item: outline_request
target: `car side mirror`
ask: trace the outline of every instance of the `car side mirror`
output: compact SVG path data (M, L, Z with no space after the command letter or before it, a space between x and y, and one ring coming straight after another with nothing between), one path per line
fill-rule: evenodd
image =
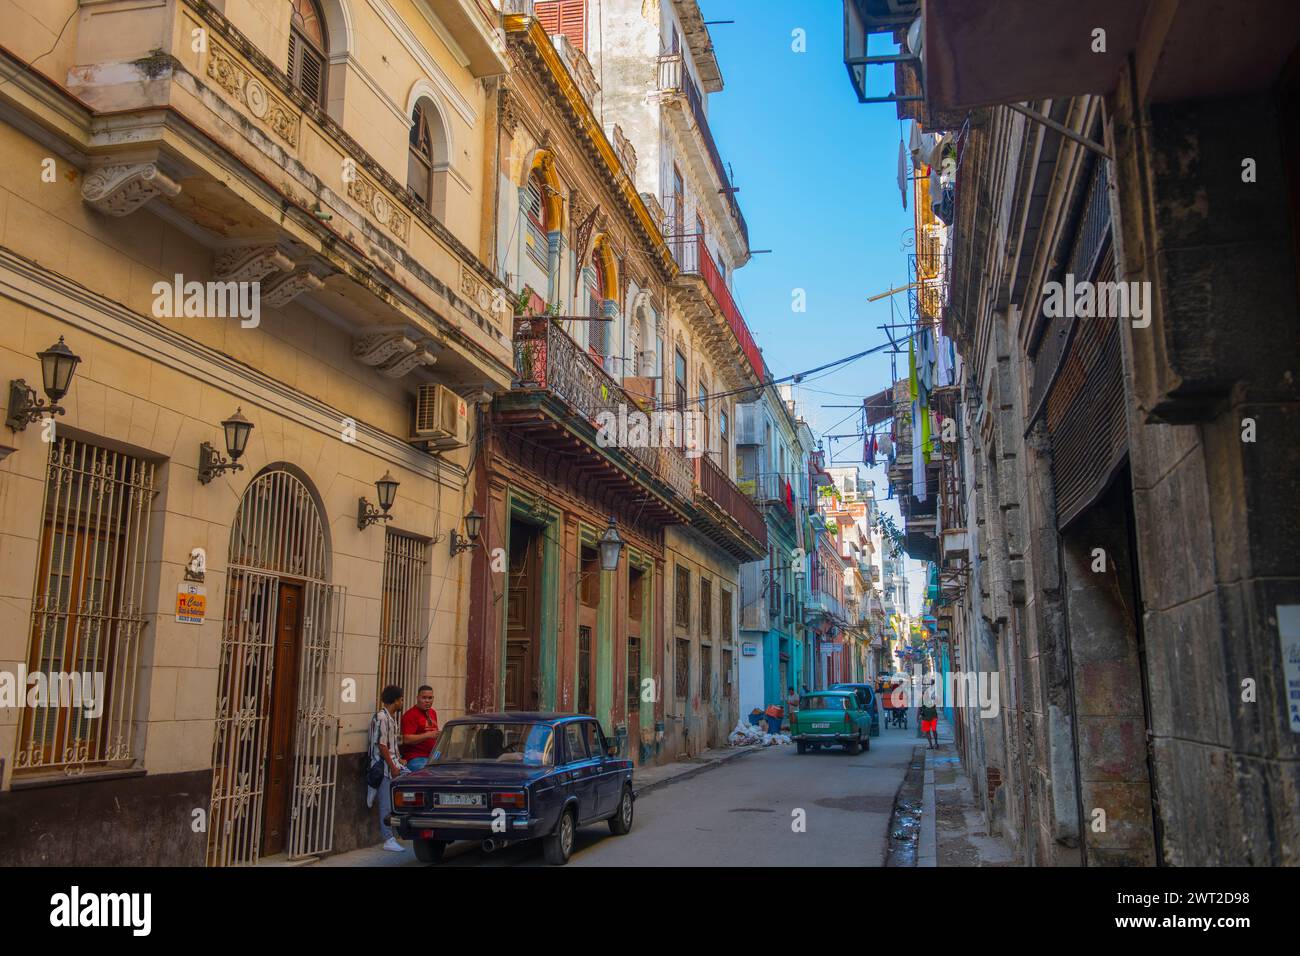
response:
M619 757L619 749L617 744L613 743L609 743L606 747L606 756L611 757Z

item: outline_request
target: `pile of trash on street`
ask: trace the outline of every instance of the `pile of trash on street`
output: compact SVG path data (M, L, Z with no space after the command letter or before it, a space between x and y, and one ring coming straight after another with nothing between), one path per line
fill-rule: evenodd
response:
M728 738L729 745L734 746L760 745L765 746L788 744L792 743L791 736L780 732L782 715L780 707L769 707L766 715L756 709L748 718L742 717Z

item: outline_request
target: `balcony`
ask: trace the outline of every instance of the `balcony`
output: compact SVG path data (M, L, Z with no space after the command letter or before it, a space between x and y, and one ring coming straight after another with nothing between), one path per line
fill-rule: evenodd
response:
M213 253L210 271L193 263L186 280L258 281L262 305L281 308L296 300L312 301L352 336L353 357L388 378L428 382L430 375L462 387L506 388L510 380L510 330L492 304L501 282L470 247L478 244L477 231L453 232L325 109L291 83L283 68L211 3L194 0L158 0L152 3L94 3L94 28L76 32L67 77L72 98L56 107L67 117L66 136L84 145L81 193L85 205L107 220L137 216L143 207L194 236ZM450 28L483 76L505 71L491 43L495 22L478 2L463 0L448 12ZM227 337L233 360L253 365L261 358L257 335ZM357 66L350 59L330 65L332 79L351 88ZM245 5L231 6L235 20L256 25ZM12 95L21 79L14 75L5 94ZM406 29L397 19L387 28Z
M767 556L768 541L767 526L762 515L747 495L706 455L694 459L695 485L695 510L692 523L698 530L742 561L753 561Z
M703 338L702 344L719 369L739 369L743 372L728 387L741 387L760 384L770 378L764 359L723 277L700 234L682 234L667 237L668 245L680 270L674 285L683 295L688 316Z
M665 523L683 523L690 520L689 511L695 497L693 469L680 448L613 444L603 448L597 443L598 417L607 412L615 419L639 409L636 399L615 382L557 323L544 317L522 316L515 318L514 351L516 382L511 391L498 397L494 407L494 423L523 433L534 449L561 451L585 480L600 484L605 490L644 502L644 516Z
M747 225L735 196L735 191L710 129L701 92L683 65L683 56L679 53L661 54L658 59L658 89L665 105L685 106L674 112L684 118L689 116L691 125L697 133L718 186L718 195L737 230L743 246L743 256L748 257L749 237Z
M749 481L744 482L741 486L757 506L770 508L773 515L788 522L795 521L795 510L793 489L789 482L777 473L764 473Z

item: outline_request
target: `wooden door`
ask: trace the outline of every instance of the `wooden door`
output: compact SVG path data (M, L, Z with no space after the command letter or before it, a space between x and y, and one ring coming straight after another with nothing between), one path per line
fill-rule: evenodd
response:
M539 706L538 671L536 657L539 640L538 627L542 535L529 526L516 521L511 527L510 542L510 561L506 615L506 670L503 707L507 710L536 710Z
M300 643L302 614L302 587L282 582L279 586L277 620L272 651L274 655L264 808L262 856L270 856L282 852L286 847L290 809L292 805L294 732L296 724L298 677L298 648Z

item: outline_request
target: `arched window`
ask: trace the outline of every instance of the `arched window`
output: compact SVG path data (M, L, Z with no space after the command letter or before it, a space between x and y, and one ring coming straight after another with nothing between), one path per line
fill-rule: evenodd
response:
M412 116L408 153L408 187L416 196L439 219L445 219L447 163L448 153L446 134L439 113L427 100L421 99L416 104Z
M327 63L326 51L328 47L324 19L316 0L290 0L291 14L288 72L290 80L305 96L321 105L325 106Z
M604 316L604 307L605 270L598 250L593 252L590 267L588 271L589 281L589 315L595 320ZM609 323L604 321L593 321L589 323L590 329L589 340L591 347L602 359L608 355Z

